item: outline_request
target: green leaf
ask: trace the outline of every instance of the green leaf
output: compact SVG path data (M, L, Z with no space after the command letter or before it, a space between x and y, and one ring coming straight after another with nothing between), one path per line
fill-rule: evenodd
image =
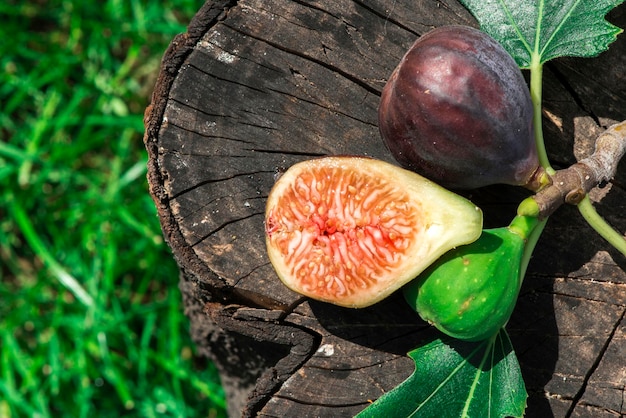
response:
M498 334L487 340L476 342L468 342L452 339L445 340L438 339L409 353L416 365L416 370L409 378L391 391L385 394L357 416L358 418L373 417L453 417L482 418L523 417L527 396L518 361L506 331L502 329Z
M606 21L604 17L610 10L623 2L623 0L567 0L559 1L533 0L460 0L463 5L477 18L482 30L500 42L507 51L513 56L520 67L529 68L531 63L540 64L560 56L591 57L603 52L622 30Z

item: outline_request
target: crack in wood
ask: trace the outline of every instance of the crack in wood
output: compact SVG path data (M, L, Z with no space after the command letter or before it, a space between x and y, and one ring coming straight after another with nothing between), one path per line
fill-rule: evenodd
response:
M570 418L585 393L590 380L592 376L599 366L609 346L615 335L615 334L626 314L626 309L622 310L621 314L615 323L607 339L601 348L595 360L585 375L581 386L578 392L574 396L571 404L564 418Z
M589 108L585 104L580 96L558 67L558 66L550 62L545 64L545 67L549 69L552 72L556 79L570 96L576 105L586 114L591 117L594 122L597 126L601 127L602 125L597 115ZM574 69L570 67L570 69Z
M397 341L401 341L407 339L411 336L420 334L424 331L433 328L430 324L425 323L422 327L418 326L412 330L401 334L395 335L379 344L372 345L373 348L381 348L390 344L397 340Z
M563 292L553 290L550 292L544 292L555 296L559 296L571 298L578 300L585 301L602 303L611 306L623 307L626 306L624 303L612 303L604 299L592 298L580 296L581 295L570 294ZM605 282L603 283L611 284L612 286L621 285L620 283ZM561 334L561 336L566 336L565 334ZM595 283L600 283L599 281ZM626 284L625 287L626 289Z
M212 135L203 133L196 130L187 128L183 126L170 122L169 125L193 134L206 138L220 140L230 141L243 144L249 145L253 145L255 142L245 140L240 138L230 137L222 135ZM206 157L213 157L209 154L194 153L190 152L183 152L179 150L174 150L172 149L167 151L177 152L181 155L195 156Z
M343 372L359 371L375 367L380 367L394 360L392 359L384 359L382 360L365 364L365 363L352 367L344 367L335 365L324 367L324 365L312 364L307 364L302 366L306 368L326 371Z
M394 7L396 2L394 1L391 8L385 12L388 13L382 13L367 5L363 1L356 0L355 3L372 14L378 17L384 21L384 27L386 28L387 23L390 23L410 33L416 37L419 37L421 34L417 32L413 29L405 25L399 21L391 18L392 13L393 15Z
M170 196L170 200L174 200L187 193L206 185L224 182L238 178L252 176L262 174L274 174L274 171L266 171L261 170L257 171L240 173L234 175L212 179L203 180L197 183ZM200 210L201 210L217 200L222 199L226 197L232 196L231 194L227 196L221 196L207 202L203 205L199 207L196 211L189 213L195 213Z
M256 216L260 216L264 217L264 213L254 213L247 216L241 217L227 221L223 223L219 226L208 233L207 233L201 237L195 242L189 244L192 248L201 243L212 236L228 226L251 218Z
M369 404L366 402L344 403L330 404L332 403L315 402L307 401L293 397L285 395L280 395L278 394L274 396L279 399L287 400L305 406L316 406L328 408L341 408L354 407ZM267 416L266 414L262 416Z
M295 4L296 3L299 4L304 7L309 9L316 10L330 16L331 17L337 20L341 21L343 20L341 16L334 14L320 6L309 3L307 3L301 0L293 0Z
M273 92L287 96L321 108L323 109L346 117L369 126L377 127L377 124L366 120L361 119L341 111L336 108L325 106L323 104L307 99L303 98L291 93L285 92L275 89L268 89Z
M246 88L247 89L258 92L258 93L267 94L267 92L262 89L254 87L238 81L229 79L213 74L198 67L193 64L188 64L189 67L194 69L207 76L208 77L212 78L221 82L227 83Z
M291 375L297 371L316 351L321 341L321 336L312 330L293 324L278 322L282 314L278 311L274 314L270 311L262 309L256 309L257 315L255 316L249 307L232 305L227 307L215 303L205 305L205 310L221 328L243 334L262 342L269 341L283 345L290 346L289 354L263 373L249 397L241 416L245 418L257 416L258 413ZM245 310L243 316L244 320L236 319L236 313L241 309Z
M438 1L437 3L441 5L447 10L449 11L457 17L462 21L467 21L467 15L463 15L458 13L455 8L451 7L446 1ZM475 25L479 25L478 24L474 19L473 22ZM473 16L469 18L473 19ZM468 24L470 23L469 21Z
M259 270L272 264L269 262L267 262L260 265L256 266L255 266L251 269L245 274L235 279L230 278L233 279L233 287L237 287L239 283L250 277L253 274Z
M357 85L361 88L377 96L381 95L382 91L370 86L358 77L347 72L338 67L311 56L303 52L294 49L288 48L275 42L263 38L258 35L244 31L239 28L228 26L232 30L250 38L266 44L281 51L308 61L318 65L345 78L349 81Z
M249 7L252 13L256 13L258 11L262 11L268 14L274 16L281 18L293 25L299 28L310 30L311 28L307 26L289 18L289 16L284 15L280 14L277 10L272 10L262 7L262 4L259 4L257 8ZM298 2L293 1L297 4Z
M196 134L205 138L225 139L231 141L235 141L247 144L253 144L255 143L244 139L217 135L208 135L196 130L187 128L181 125L173 123L168 120L169 125L183 130L192 133ZM221 115L220 118L231 118L241 125L253 127L253 128L266 129L270 131L275 131L279 129L273 126L263 125L256 123L247 122L239 118L236 118L231 116ZM172 101L194 110L194 112L203 113L186 103L182 103L172 98ZM260 116L257 114L241 108L241 113L248 113L255 116ZM206 113L204 113L209 116L216 116Z
M283 72L282 69L268 65L261 61L257 61L250 58L256 57L253 55L244 55L240 54L238 50L227 50L221 45L215 42L214 39L208 39L208 40L199 42L198 45L201 47L197 49L203 53L207 54L212 48L216 48L222 51L223 53L231 55L237 58L251 63L261 68L269 70L275 73L280 76Z
M270 149L252 148L248 149L243 149L247 151L262 153L275 154L298 156L302 156L314 158L318 157L322 157L328 155L327 153L304 152L302 151L280 150Z
M570 273L556 272L549 274L535 272L527 275L525 280L531 278L539 280L550 280L554 282L560 279L568 279L582 281L589 281L584 278L587 275L583 274L580 274L576 276L569 276ZM548 289L545 286L540 288L533 288L532 292L533 291L539 293L551 293L553 289ZM581 227L577 229L582 229Z
M183 102L175 97L170 97L169 102L175 103L179 105L183 106L189 109L193 110L193 113L197 113L204 116L208 116L221 119L226 119L239 120L239 118L231 115L212 113L208 112L207 110L196 107L187 102ZM172 122L168 120L168 124Z
M307 121L311 120L308 117L299 115L293 112L289 111L289 109L283 109L279 110L273 109L267 109L266 111L269 113L276 115L280 117L287 117L297 119L301 121Z
M242 124L241 125L253 127L253 128L264 129L271 131L280 131L280 129L273 126L264 125L252 123L243 121L238 123ZM260 114L247 109L241 109L241 113L248 114L254 116L260 116ZM263 110L267 110L265 109L260 109Z
M176 210L176 215L180 217L180 219L185 219L189 217L199 213L205 211L209 206L217 204L221 200L231 199L242 195L242 193L236 193L238 194L233 194L214 197L209 201L201 205L195 207L191 210L183 214ZM245 207L245 200L261 199L265 199L268 197L264 195L252 198L242 198L240 199ZM254 213L259 213L258 211Z
M595 410L604 412L613 415L617 418L623 418L624 416L624 412L623 408L620 408L620 411L612 409L599 405L589 403L585 402L581 402L578 406L584 407ZM592 416L596 416L595 412Z

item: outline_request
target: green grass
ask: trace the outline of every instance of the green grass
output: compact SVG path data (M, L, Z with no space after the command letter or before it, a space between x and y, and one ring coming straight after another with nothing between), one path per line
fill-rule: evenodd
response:
M145 179L147 156L142 142L144 110L148 102L163 52L175 34L182 32L203 1L180 0L32 1L0 2L0 204L0 417L225 416L225 401L214 366L195 356L178 287L178 270L164 241Z

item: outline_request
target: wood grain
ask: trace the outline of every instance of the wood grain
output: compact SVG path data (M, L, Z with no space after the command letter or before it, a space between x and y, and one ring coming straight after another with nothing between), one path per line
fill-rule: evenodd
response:
M380 93L390 73L411 43L431 28L447 24L477 25L469 13L454 1L399 0L389 1L312 1L246 0L205 2L185 33L176 37L166 52L150 106L146 111L145 143L149 156L149 181L164 233L181 270L181 289L192 326L191 333L201 352L215 361L221 373L232 416L302 417L351 416L405 379L414 369L406 352L438 335L412 312L397 294L375 306L358 311L310 301L288 290L277 278L265 254L263 219L265 200L277 175L297 161L332 154L358 154L393 161L379 138L376 114ZM626 414L626 273L626 260L595 234L573 208L564 206L552 216L529 268L518 305L508 327L530 394L527 412L528 417L613 417ZM626 38L622 35L609 51L594 59L561 59L547 65L544 78L545 128L548 151L555 166L566 166L591 153L594 136L612 121L624 119L626 108ZM507 224L525 192L511 187L494 186L466 194L484 209L486 227ZM591 193L600 213L621 231L626 231L626 168L623 163L612 183ZM608 16L613 23L626 27L626 14L623 5Z

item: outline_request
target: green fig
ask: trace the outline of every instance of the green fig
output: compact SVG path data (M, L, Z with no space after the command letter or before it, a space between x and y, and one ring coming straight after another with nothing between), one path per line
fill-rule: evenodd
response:
M486 229L475 242L451 250L427 269L415 280L406 285L403 289L404 296L409 304L422 318L449 336L463 340L476 341L486 339L496 334L509 320L517 299L523 277L525 244L529 234L537 223L537 218L517 216L508 227Z

